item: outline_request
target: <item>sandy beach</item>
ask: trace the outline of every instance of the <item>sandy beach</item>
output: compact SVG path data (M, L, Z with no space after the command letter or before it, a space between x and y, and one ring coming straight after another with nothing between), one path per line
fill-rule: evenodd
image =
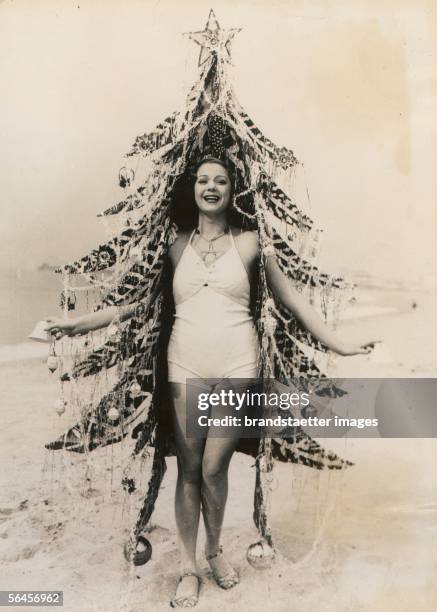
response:
M235 455L230 469L230 491L223 541L229 557L241 576L241 584L227 593L217 587L209 574L203 556L203 532L200 541L198 557L203 583L198 611L233 610L264 610L309 612L318 609L335 612L426 611L436 610L437 485L435 480L437 439L382 439L322 440L323 445L354 461L355 466L341 473L317 472L301 466L277 465L272 479L271 514L277 556L271 568L262 571L253 569L245 560L247 546L258 539L251 518L254 476L253 462L243 455ZM133 612L167 610L179 574L173 507L176 468L174 458L168 459L168 469L154 514L150 537L154 551L150 563L138 568L127 566L121 549L142 498L135 494L126 500L120 486L121 471L131 449L132 441L99 450L87 457L64 452L49 453L43 446L72 422L72 415L57 416L52 406L59 389L57 380L49 375L41 356L23 360L18 353L15 359L0 364L3 424L0 519L1 559L0 589L64 590L64 610L97 611L129 610ZM357 317L343 321L344 334L357 338L369 334L385 339L385 350L370 357L338 358L334 373L344 377L436 377L437 368L436 294L407 295L390 311L390 295L373 310L357 310Z

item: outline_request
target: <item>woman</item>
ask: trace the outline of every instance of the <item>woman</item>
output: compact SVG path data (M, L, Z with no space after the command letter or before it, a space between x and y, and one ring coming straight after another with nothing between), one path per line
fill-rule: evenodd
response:
M175 509L181 556L181 577L171 605L175 607L191 607L197 604L200 581L196 565L196 543L201 510L207 537L205 553L217 584L225 590L238 584L238 576L223 554L220 539L227 496L227 483L229 463L238 441L237 433L227 433L226 437L208 436L203 439L188 437L186 429L187 398L187 379L195 379L194 386L207 392L229 387L233 379L252 379L258 375L258 340L250 310L250 281L255 275L260 253L257 232L241 230L229 224L233 187L231 174L225 162L215 158L205 158L198 164L195 176L194 198L197 209L197 225L188 232L180 231L169 251L173 272L173 293L175 304L175 319L168 348L168 377L172 401L173 421L178 463L178 476L175 500ZM357 344L343 341L329 328L283 275L274 257L268 257L266 264L266 276L269 287L277 300L323 344L340 355L368 354L373 346L373 341ZM66 322L57 318L48 319L48 330L58 336L81 334L109 325L117 313L123 321L134 314L135 304L120 309L110 308ZM224 415L224 408L211 408L210 416ZM220 380L213 386L207 382L211 378Z

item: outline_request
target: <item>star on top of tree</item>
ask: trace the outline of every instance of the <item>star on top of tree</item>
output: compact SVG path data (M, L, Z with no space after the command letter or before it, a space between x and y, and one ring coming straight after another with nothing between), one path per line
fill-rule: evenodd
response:
M230 62L231 59L230 50L231 43L236 34L240 32L242 28L225 29L221 29L213 10L211 8L204 31L188 32L187 35L195 42L202 47L199 58L199 66L203 64L214 54L220 55L225 61Z

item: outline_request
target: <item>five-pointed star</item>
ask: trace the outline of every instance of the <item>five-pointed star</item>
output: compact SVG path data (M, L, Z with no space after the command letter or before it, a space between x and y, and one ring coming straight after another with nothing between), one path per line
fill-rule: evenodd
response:
M241 31L241 28L225 29L221 29L213 10L211 9L209 14L207 23L203 31L192 32L186 33L192 40L201 46L201 50L199 58L199 66L206 62L213 53L219 54L228 62L231 60L230 49L231 42L236 34Z

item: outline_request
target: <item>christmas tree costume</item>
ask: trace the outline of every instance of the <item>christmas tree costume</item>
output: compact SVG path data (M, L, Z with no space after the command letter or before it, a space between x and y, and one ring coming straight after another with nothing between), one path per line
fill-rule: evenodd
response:
M134 316L122 324L116 318L107 330L106 341L100 346L84 352L62 379L67 385L83 377L100 377L107 369L116 368L117 382L99 401L83 410L81 421L46 448L85 452L120 441L130 433L136 442L122 481L129 494L137 489L136 468L152 450L153 462L143 504L126 549L126 554L135 562L144 562L135 549L140 538L150 559L150 545L142 534L151 517L166 467L165 457L175 453L168 408L166 349L171 328L173 308L168 251L176 236L175 215L183 220L184 191L193 165L208 155L225 160L235 177L230 221L239 227L257 232L261 249L254 318L260 345L261 376L288 386L297 378L303 381L319 381L325 379L315 358L328 350L273 298L266 281L265 260L274 256L281 270L295 287L315 301L319 300L326 317L328 307L335 303L335 294L348 286L342 280L320 272L314 262L319 235L310 217L304 213L280 185L293 185L300 164L291 150L279 148L262 134L238 103L227 75L231 42L238 30L222 30L211 10L205 31L188 34L201 48L198 79L189 92L183 110L168 117L151 132L137 138L119 175L120 185L125 191L124 199L103 213L104 217L116 216L121 219L121 230L116 236L78 261L61 267L64 280L63 300L65 309L73 308L77 287L75 279L84 278L101 292L96 308L137 304ZM286 436L240 440L237 450L256 458L254 521L262 538L257 550L268 559L273 553L273 544L266 509L270 472L275 461L296 463L319 469L341 469L351 464L325 449L298 428ZM318 392L334 394L338 392L335 388Z

